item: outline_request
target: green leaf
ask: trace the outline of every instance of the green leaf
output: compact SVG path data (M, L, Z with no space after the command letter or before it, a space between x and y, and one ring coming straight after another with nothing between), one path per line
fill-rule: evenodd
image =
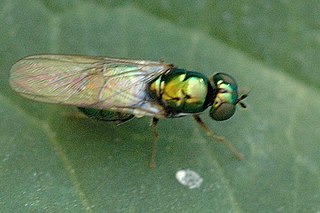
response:
M318 212L320 208L320 159L319 150L320 126L319 59L320 50L319 35L319 5L318 1L242 1L235 3L223 1L197 1L191 2L177 1L40 1L0 1L0 133L0 205L3 212L32 212L37 211L60 212L70 211L111 212ZM211 140L190 117L161 120L158 129L160 136L156 170L150 170L147 165L150 157L153 138L148 118L136 119L119 126L109 123L71 117L76 108L39 103L24 99L12 91L8 82L10 67L21 57L41 53L82 54L154 60L162 59L180 67L210 75L215 72L226 72L235 77L241 87L250 89L249 97L244 101L248 106L247 110L238 109L234 118L224 122L211 121L206 111L201 117L217 134L226 136L247 158L243 161L237 161L224 146ZM174 174L181 169L191 169L201 175L203 182L199 188L190 189L180 184Z

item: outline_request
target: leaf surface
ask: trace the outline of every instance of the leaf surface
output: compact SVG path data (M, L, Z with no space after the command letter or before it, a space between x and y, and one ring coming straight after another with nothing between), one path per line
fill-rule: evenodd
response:
M0 204L4 211L61 211L152 212L317 212L320 208L319 190L320 186L319 150L320 126L319 59L319 14L312 12L319 7L318 1L309 1L308 6L302 1L279 3L245 3L241 1L235 4L217 1L211 6L208 1L198 1L187 6L183 1L127 1L116 1L109 3L102 1L27 1L18 0L0 2L0 71L0 171ZM205 111L201 117L217 134L226 136L247 158L243 161L237 161L221 144L213 142L190 117L161 120L158 129L160 136L157 159L157 170L150 170L147 166L151 152L153 138L148 118L136 119L119 126L109 123L77 118L69 115L76 112L75 108L34 102L22 98L11 90L8 81L10 68L19 58L40 53L81 54L156 60L162 59L179 67L197 71L209 76L215 72L226 72L235 77L239 85L250 90L249 96L245 101L248 106L247 110L238 109L234 117L226 122L212 122ZM175 173L182 169L191 169L201 175L204 181L198 189L190 189L180 184L175 178Z

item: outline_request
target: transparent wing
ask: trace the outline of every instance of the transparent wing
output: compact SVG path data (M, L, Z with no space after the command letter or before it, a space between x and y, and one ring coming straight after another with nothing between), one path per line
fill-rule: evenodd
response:
M39 101L53 103L58 103L83 107L90 107L102 109L133 108L138 107L143 103L147 101L146 96L147 86L149 82L172 68L172 65L161 62L146 61L106 58L69 55L38 55L26 57L17 62L11 69L10 83L13 89L22 95L28 98Z

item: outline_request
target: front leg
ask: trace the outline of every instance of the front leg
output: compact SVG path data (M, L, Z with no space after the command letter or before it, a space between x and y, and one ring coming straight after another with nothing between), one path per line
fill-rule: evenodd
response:
M215 135L213 131L209 129L207 125L203 122L199 115L193 115L193 117L198 124L199 124L209 137L211 137L217 141L224 144L229 150L231 152L240 160L244 160L245 159L243 154L239 151L238 151L236 147L228 141L225 137L221 136Z

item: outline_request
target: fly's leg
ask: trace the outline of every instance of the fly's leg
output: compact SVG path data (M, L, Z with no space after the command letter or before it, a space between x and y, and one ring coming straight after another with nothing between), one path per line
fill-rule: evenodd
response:
M236 147L228 141L225 137L221 136L215 135L213 131L209 129L205 123L202 120L199 116L200 115L193 115L193 116L195 120L202 128L206 133L208 136L213 138L219 142L225 145L229 150L232 153L240 160L244 160L245 159L242 153L236 149Z
M157 145L159 137L156 127L159 121L160 120L154 117L152 120L151 126L154 137L153 146L151 156L149 163L149 167L152 169L155 169L156 167L156 162L155 162L157 151Z

